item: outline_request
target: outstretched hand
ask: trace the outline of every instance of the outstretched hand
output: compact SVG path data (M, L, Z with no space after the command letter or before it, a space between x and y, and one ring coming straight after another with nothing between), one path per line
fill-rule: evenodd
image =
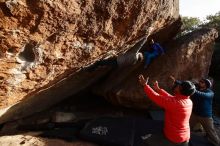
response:
M176 81L175 77L171 75L169 78L171 79L173 83Z
M140 74L139 77L139 82L142 86L146 86L144 85L148 84L149 77L148 76L146 80L142 74Z
M158 84L158 81L155 81L153 87L155 91L156 91L160 90L160 88Z

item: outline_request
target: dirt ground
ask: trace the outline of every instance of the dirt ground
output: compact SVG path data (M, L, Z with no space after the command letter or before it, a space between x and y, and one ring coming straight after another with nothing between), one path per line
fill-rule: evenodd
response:
M98 146L98 145L87 142L80 141L72 142L67 142L63 140L55 139L49 139L43 138L27 135L15 135L11 136L4 136L0 137L0 145L3 146L16 146L20 145L25 146L62 146L60 145L65 146Z

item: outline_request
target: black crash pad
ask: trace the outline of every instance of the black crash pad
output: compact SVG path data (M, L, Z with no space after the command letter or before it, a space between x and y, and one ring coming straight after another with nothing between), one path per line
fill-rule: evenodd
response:
M35 126L28 126L22 127L22 130L44 131L40 136L50 138L58 138L70 141L74 141L79 138L97 143L103 146L141 146L143 143L145 138L150 134L159 134L163 133L163 121L158 120L154 120L148 119L144 117L133 117L111 118L108 117L104 118L99 118L95 120L90 121L88 120L75 123L52 123ZM192 132L190 142L190 146L213 146L205 137L199 136L193 133Z
M92 121L87 124L80 133L80 138L98 143L103 145L112 146L112 145L117 146L138 146L142 145L144 141L144 137L149 134L162 133L163 122L161 121L156 121L144 118L137 117L134 117L130 118L100 118Z

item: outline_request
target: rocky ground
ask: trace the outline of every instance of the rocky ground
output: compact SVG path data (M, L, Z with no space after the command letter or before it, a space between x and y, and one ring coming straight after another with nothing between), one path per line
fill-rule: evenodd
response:
M12 136L4 136L0 137L0 145L3 146L16 146L20 145L25 146L62 146L60 145L65 146L98 146L98 145L88 142L83 141L69 142L63 140L57 139L51 139L43 138L27 135L14 135Z

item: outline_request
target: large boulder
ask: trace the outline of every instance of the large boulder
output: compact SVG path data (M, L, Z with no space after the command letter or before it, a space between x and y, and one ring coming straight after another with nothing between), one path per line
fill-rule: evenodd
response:
M0 39L0 77L1 81L0 88L0 104L1 112L0 123L16 119L44 110L66 98L84 89L95 82L101 77L107 73L108 69L98 72L89 73L82 70L96 61L103 58L108 57L111 52L118 54L122 53L130 49L130 45L133 45L137 39L145 35L150 35L170 26L174 26L164 35L163 40L167 40L173 37L179 28L179 4L178 0L115 0L106 1L88 0L83 1L77 0L72 1L48 0L4 0L0 2Z
M209 68L211 64L212 56L214 50L213 47L215 40L218 36L218 32L214 29L205 28L193 32L179 38L175 40L171 40L165 47L167 51L165 55L161 56L154 60L146 70L144 68L142 63L137 66L124 69L119 69L111 73L111 75L104 81L100 83L94 88L94 92L100 95L105 96L105 98L114 104L121 105L129 107L142 108L148 108L152 107L152 103L149 99L145 97L143 89L138 82L138 75L143 74L146 78L147 76L151 79L149 80L150 86L156 79L159 83L159 86L169 91L170 91L172 85L172 81L170 81L169 76L172 75L180 80L196 80L202 77L207 77L209 72Z
M219 75L220 71L220 63L219 65L220 59L220 42L217 41L215 44L215 48L214 53L212 59L212 63L210 69L210 75L216 79L219 79L220 77Z

